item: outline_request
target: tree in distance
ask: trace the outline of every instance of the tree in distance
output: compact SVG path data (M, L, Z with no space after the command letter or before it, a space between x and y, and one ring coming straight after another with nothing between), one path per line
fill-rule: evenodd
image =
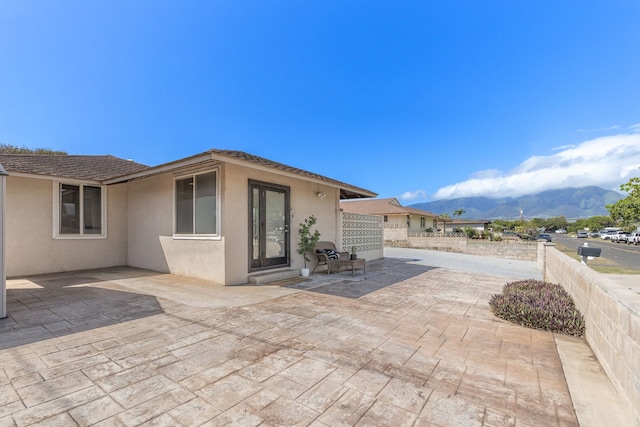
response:
M18 147L13 145L7 144L0 144L0 154L31 154L54 155L66 155L69 153L62 151L53 150L46 148L39 148L31 149L27 147Z

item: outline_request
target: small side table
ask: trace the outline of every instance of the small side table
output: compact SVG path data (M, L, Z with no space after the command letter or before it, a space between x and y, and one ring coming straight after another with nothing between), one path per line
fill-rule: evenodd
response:
M360 259L351 260L351 259L340 260L340 268L343 264L344 265L348 267L350 266L352 271L352 277L354 274L355 269L362 269L363 271L363 276L366 272L366 260L362 258L362 259L358 258Z

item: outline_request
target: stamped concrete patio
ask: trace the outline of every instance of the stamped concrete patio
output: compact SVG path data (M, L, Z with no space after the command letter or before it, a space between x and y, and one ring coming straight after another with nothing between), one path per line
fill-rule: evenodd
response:
M317 274L311 281L288 287L223 287L185 278L126 268L48 275L8 281L8 318L0 321L0 426L48 425L155 426L239 425L244 426L570 426L578 423L552 334L512 325L491 315L487 302L491 294L500 292L508 278L409 264L406 260L388 258L368 264L366 276Z

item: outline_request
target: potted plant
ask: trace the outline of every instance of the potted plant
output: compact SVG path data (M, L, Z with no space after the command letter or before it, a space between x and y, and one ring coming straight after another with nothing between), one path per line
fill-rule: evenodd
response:
M357 259L356 246L352 246L351 249L350 259L352 260L356 260Z
M298 235L299 237L298 248L297 252L303 256L304 260L304 267L301 271L301 275L304 277L309 276L309 270L306 263L311 261L308 257L308 253L313 251L320 238L320 232L316 229L313 233L311 230L313 226L317 223L317 218L313 215L312 215L303 221L305 222L299 224Z

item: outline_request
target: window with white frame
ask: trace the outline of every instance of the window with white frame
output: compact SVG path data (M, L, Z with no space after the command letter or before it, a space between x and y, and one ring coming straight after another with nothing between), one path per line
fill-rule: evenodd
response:
M59 183L58 236L103 236L103 220L104 216L103 195L103 187L94 185L70 184Z
M175 179L175 234L184 235L217 235L217 175L215 170L211 172L201 173Z

